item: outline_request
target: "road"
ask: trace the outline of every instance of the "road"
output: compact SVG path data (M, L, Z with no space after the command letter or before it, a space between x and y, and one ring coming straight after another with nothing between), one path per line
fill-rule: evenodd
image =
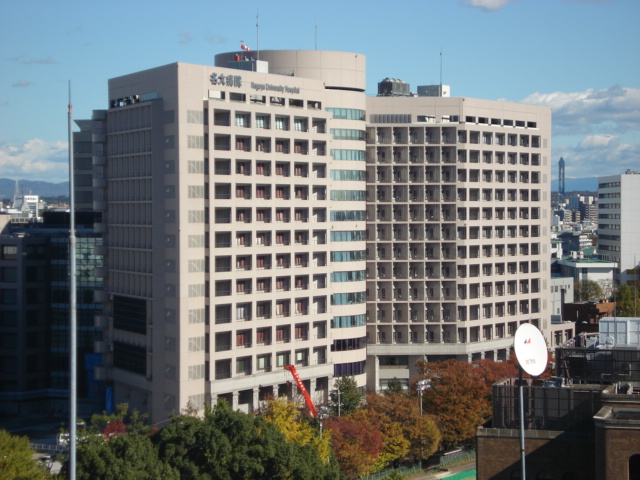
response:
M447 467L447 471L434 472L424 473L409 477L409 480L435 480L444 479L456 475L457 479L473 480L477 479L475 473L471 474L467 477L457 475L476 469L476 460L472 460L467 462L461 463L453 466Z

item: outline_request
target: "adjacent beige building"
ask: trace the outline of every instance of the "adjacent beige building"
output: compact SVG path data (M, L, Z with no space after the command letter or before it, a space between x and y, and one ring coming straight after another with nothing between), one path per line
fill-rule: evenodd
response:
M383 390L394 377L405 383L416 373L415 362L420 359L437 360L452 358L465 361L506 359L517 327L521 322L532 322L548 334L550 314L548 300L549 281L549 230L551 109L544 107L458 97L368 97L367 101L368 242L367 291L368 386Z

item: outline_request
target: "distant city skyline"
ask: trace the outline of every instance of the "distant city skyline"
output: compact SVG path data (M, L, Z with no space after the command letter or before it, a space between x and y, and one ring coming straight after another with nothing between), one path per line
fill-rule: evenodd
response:
M397 9L382 0L340 2L333 0L316 4L289 1L247 2L235 6L218 0L178 2L141 0L134 3L31 0L26 2L4 2L0 8L5 21L0 36L0 177L58 182L67 180L67 143L66 122L68 82L72 83L74 119L90 118L92 108L107 108L106 79L176 61L211 65L215 54L240 49L241 41L253 49L315 49L349 51L367 56L367 94L376 95L378 82L387 77L402 78L415 93L418 86L439 83L441 58L443 83L451 86L452 95L553 106L553 139L551 163L555 165L562 155L567 163L566 179L621 173L628 168L637 168L640 151L640 62L640 43L635 23L640 14L640 3L632 0L602 1L465 0L444 2L410 0Z

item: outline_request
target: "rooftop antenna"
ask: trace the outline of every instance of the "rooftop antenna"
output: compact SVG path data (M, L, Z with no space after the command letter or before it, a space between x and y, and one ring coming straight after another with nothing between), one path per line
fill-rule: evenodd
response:
M442 73L443 69L442 65L443 61L442 47L441 45L440 54L440 77L439 92L439 96L441 97L443 96L443 92L442 88L443 82L442 78L443 74Z
M259 10L257 10L256 17L256 52L257 60L259 60Z
M317 20L315 21L314 38L314 49L317 50L317 31L318 27L317 24Z

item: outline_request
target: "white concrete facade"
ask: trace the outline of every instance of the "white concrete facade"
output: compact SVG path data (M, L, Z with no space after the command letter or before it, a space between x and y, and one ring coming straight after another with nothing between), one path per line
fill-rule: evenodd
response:
M574 303L574 277L552 277L550 281L550 306L551 322L559 322L563 320L562 315L562 308L565 303Z
M533 322L546 334L549 327L549 230L551 113L550 108L467 98L414 97L377 97L368 99L368 258L368 387L382 390L393 377L405 382L416 373L415 361L425 358L431 360L452 358L471 362L483 358L501 360L507 357L513 334L521 322Z
M354 53L311 51L261 51L259 60L269 62L269 74L226 67L239 53L217 55L215 67L177 63L109 80L106 156L95 157L94 163L103 170L103 181L96 185L105 199L104 224L97 227L105 233L109 267L103 297L108 307L109 328L106 337L112 350L110 376L114 383L116 400L150 413L154 423L190 406L201 410L204 404L224 396L234 408L250 411L267 395L287 394L292 377L282 367L294 363L313 400L324 402L336 376L354 375L360 385L365 385L365 268L365 57ZM251 61L241 58L234 66L252 69Z
M640 260L640 216L637 211L640 204L640 171L628 170L626 174L598 177L598 215L599 219L598 232L598 251L601 258L618 264L616 275L616 281L622 284L640 281L640 272L638 267Z

